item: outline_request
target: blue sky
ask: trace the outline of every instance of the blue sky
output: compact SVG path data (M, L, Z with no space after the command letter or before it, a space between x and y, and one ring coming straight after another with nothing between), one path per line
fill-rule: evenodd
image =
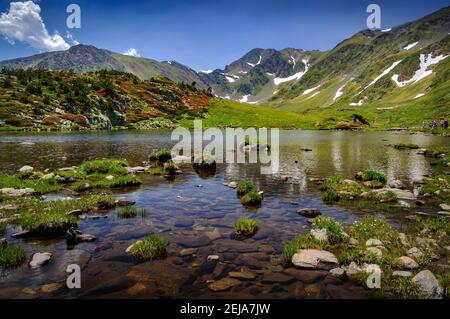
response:
M138 0L40 0L35 2L40 8L40 15L46 31L40 30L40 35L48 30L48 38L54 36L57 31L63 39L51 38L51 43L42 47L35 41L10 40L19 27L13 26L14 30L2 32L2 18L0 17L0 60L29 55L61 47L61 41L73 45L66 37L67 28L66 23L66 7L72 3L80 4L82 12L82 29L71 30L75 39L80 42L122 53L134 47L141 56L161 60L176 60L197 70L221 68L244 54L253 48L270 48L281 49L287 47L327 50L346 38L365 28L367 16L366 8L369 3L378 3L382 10L382 28L387 28L419 18L448 5L448 0L401 0L397 1L375 0L366 1L356 0L329 1L275 0L154 0L150 1ZM8 13L11 1L0 0L0 13ZM34 26L27 29L23 32L36 32ZM5 39L5 32L10 32L9 41Z

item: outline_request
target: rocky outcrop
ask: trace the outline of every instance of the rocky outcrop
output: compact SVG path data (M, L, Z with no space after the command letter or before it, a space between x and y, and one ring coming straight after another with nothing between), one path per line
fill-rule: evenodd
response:
M336 256L330 252L321 250L311 249L305 249L301 250L292 257L292 263L297 267L307 269L317 269L330 270L336 267L338 263Z

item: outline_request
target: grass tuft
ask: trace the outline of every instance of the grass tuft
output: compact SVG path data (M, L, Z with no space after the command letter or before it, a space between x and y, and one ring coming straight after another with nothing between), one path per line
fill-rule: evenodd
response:
M151 235L138 242L132 247L131 251L131 255L135 258L141 261L149 261L154 259L163 257L166 254L167 240L161 236Z
M0 247L0 268L4 270L10 268L16 267L23 263L26 259L26 254L24 249L20 246L14 246L8 245L10 246Z
M234 228L235 235L239 237L250 237L254 235L257 231L259 226L257 221L255 219L247 218L241 218L235 223Z

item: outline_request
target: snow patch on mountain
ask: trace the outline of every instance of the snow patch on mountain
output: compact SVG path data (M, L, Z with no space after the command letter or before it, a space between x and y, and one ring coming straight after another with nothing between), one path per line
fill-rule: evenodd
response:
M250 96L251 95L244 95L239 101L239 102L244 103L248 102L248 100Z
M432 74L434 72L428 68L433 65L434 65L447 58L449 56L440 55L433 58L430 52L427 57L425 54L421 54L419 60L420 58L420 68L415 73L411 79L404 81L398 81L400 75L396 74L392 76L392 80L400 87L406 86L408 84L417 82Z
M345 87L348 83L349 82L345 83L342 87L340 87L336 93L335 98L334 96L333 100L336 100L343 95L344 91L343 91Z
M384 29L380 31L382 32L388 32L392 30L392 28L387 28L389 29Z
M403 48L405 50L409 50L416 46L419 42L415 42L415 43L410 44Z
M209 74L213 72L213 70L203 70L199 71L199 73Z
M254 67L260 64L262 60L262 56L260 56L259 59L259 61L255 64L248 62L246 63L252 67Z
M289 64L290 63L294 64L293 65L293 69L295 70L296 63L296 59L292 56L290 56Z
M373 85L379 80L393 70L402 60L400 60L395 62L390 66L390 67L385 70L376 78L360 92L359 91L358 95L368 88Z
M301 61L303 62L305 66L305 70L294 74L286 78L275 78L274 80L274 84L277 85L281 84L282 83L300 79L305 75L309 68L309 61L305 59Z
M320 87L320 83L319 85L310 89L305 90L303 93L303 95L306 95L316 90Z

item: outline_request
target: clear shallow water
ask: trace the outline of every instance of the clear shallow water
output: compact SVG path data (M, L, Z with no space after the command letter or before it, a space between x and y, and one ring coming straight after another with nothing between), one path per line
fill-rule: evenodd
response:
M399 151L385 145L400 143L414 143L424 147L448 143L448 138L406 133L374 132L283 131L281 135L280 156L281 173L274 175L261 175L259 165L220 164L211 176L199 176L190 166L182 167L184 174L171 181L158 177L143 176L143 183L140 188L116 195L136 200L136 207L146 207L150 213L147 217L128 220L118 219L113 211L107 215L107 219L80 221L79 226L81 232L97 236L97 242L81 244L68 251L64 240L40 241L22 241L29 256L38 251L52 252L54 256L49 265L37 270L31 270L26 264L6 274L1 279L0 297L35 297L132 298L139 291L138 297L150 298L173 297L299 298L332 297L365 297L365 291L350 283L328 278L324 272L301 271L295 276L273 277L286 270L280 259L283 244L293 239L297 234L308 231L309 225L306 219L296 214L298 208L317 207L325 215L333 217L347 225L361 217L363 213L324 204L316 185L307 178L340 175L352 178L357 171L372 168L386 172L389 178L398 178L406 182L432 174L440 168L431 166L429 160L413 151ZM24 165L31 165L38 169L55 168L77 165L86 160L113 157L125 158L133 165L140 165L152 150L172 146L175 142L170 141L170 132L124 132L113 132L18 134L0 134L0 171L12 172ZM125 255L125 249L136 240L152 233L162 234L169 240L168 257L162 260L138 264ZM223 182L232 181L251 180L266 194L263 204L258 210L246 210L240 203L234 190L224 187ZM245 265L257 274L257 278L225 292L212 292L207 287L207 281L223 277L230 271L238 270ZM40 293L40 286L50 283L65 283L67 264L78 263L82 268L82 290L61 289L51 294ZM250 216L259 220L262 227L254 238L241 242L232 239L233 223L241 216ZM180 257L181 248L198 245L197 256ZM375 214L379 217L387 218L395 225L401 224L403 215ZM221 263L215 267L206 262L207 255L216 254L221 257ZM216 229L221 237L211 241L206 235ZM33 288L38 294L30 295L21 291L25 287ZM302 152L301 148L311 148L313 152ZM7 238L11 243L20 242ZM290 176L286 182L283 176Z

